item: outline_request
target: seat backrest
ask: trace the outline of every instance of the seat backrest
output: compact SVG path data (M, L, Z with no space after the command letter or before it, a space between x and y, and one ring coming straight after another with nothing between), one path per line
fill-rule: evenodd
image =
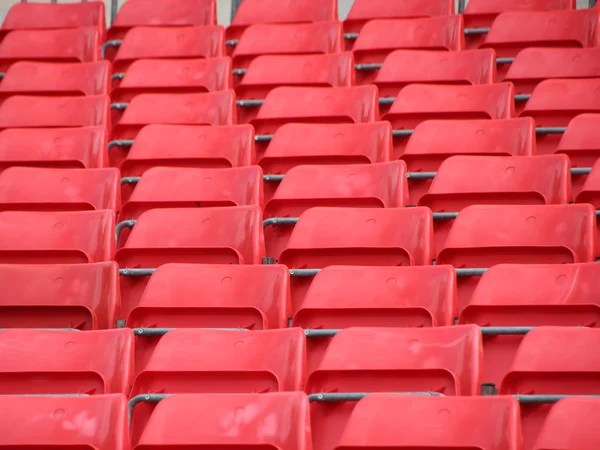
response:
M0 173L0 211L75 211L108 209L114 212L120 210L120 175L118 170L113 168L95 169L60 169L17 167L11 167Z
M14 264L0 265L0 282L3 287L3 294L0 298L0 328L74 328L80 330L106 329L114 327L120 310L120 302L117 264L113 262L82 264L18 265ZM35 279L35 283L30 282Z
M581 114L572 118L569 122L565 132L562 136L555 153L563 153L569 156L571 162L574 167L592 167L600 157L600 126L600 114Z
M97 395L113 393L128 393L133 377L133 362L134 340L132 331L128 329L118 329L80 332L74 331L10 329L0 332L0 354L2 361L0 368L0 394L78 394Z
M28 264L43 263L88 263L109 261L113 259L115 246L114 239L115 213L108 210L92 211L60 212L32 212L10 211L0 212L0 263Z
M0 396L0 405L11 413L6 415L0 424L0 433L2 433L2 446L10 448L34 448L44 450L60 447L81 450L130 450L127 417L127 401L125 395L113 395L68 397L62 396L24 396L14 395ZM103 433L84 432L86 423L102 424ZM72 425L65 427L65 422Z
M125 244L119 239L120 248L115 257L122 267L145 267L154 268L169 262L192 263L245 264L260 264L265 255L262 228L262 215L259 206L239 206L234 207L151 209L140 215Z
M577 195L575 198L575 203L587 203L592 204L595 208L600 209L600 161L597 161L592 168L591 172L586 178L581 191Z
M151 277L138 304L127 315L127 325L132 328L148 326L171 328L243 328L251 330L286 328L290 310L290 296L289 275L286 267L278 265L199 265L167 264L158 268Z
M497 16L503 12L514 11L536 11L553 10L576 9L576 0L530 0L526 1L518 0L470 0L467 4L464 12L465 26L469 28L474 28L489 27Z

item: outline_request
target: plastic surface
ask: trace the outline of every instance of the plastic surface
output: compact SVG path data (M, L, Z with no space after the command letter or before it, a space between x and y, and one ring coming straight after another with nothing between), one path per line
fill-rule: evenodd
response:
M162 125L149 125L142 128L135 138L135 142L126 155L121 167L122 176L141 176L147 169L155 166L223 168L248 166L255 163L254 131L250 125L218 126L184 126Z
M100 37L98 31L93 28L75 28L73 29L41 30L20 30L8 32L0 44L0 69L3 73L14 63L20 61L32 61L62 63L85 62L95 62L100 60Z
M592 167L600 157L600 114L579 114L569 121L565 132L562 136L556 150L556 153L566 154L570 159L573 167Z
M113 89L111 96L113 102L129 102L134 96L144 93L194 93L220 91L232 88L231 69L231 61L227 58L210 58L212 59L148 60L136 60L129 66L126 75L119 85Z
M592 204L595 208L600 209L600 161L596 161L590 174L586 178L585 182L582 187L582 189L575 198L575 203L587 203Z
M109 450L130 450L127 420L127 401L124 395L105 395L99 396L65 397L23 396L0 396L0 407L9 412L0 423L0 432L3 438L2 446L6 448L24 449L31 448L41 449L54 448ZM90 433L90 423L94 426L94 433Z
M147 211L140 215L126 242L119 241L120 248L116 255L116 260L122 268L132 268L139 267L154 268L169 262L192 263L245 264L261 264L264 253L264 241L262 231L262 214L258 206L240 206L225 208L187 208L155 209Z
M72 331L9 329L0 332L0 354L2 361L0 368L0 394L76 394L97 395L113 393L128 393L133 375L133 332L128 329L120 329L80 332Z
M102 126L106 128L110 128L110 118L109 114L110 100L108 96L71 97L14 96L5 100L0 106L0 129L13 128L54 128Z
M465 24L467 28L474 28L489 27L498 14L509 11L534 11L553 10L576 9L576 0L529 0L525 1L521 0L470 0L467 4L464 12Z
M109 209L114 212L118 211L121 205L120 196L120 175L118 170L113 168L99 169L60 169L12 167L0 173L0 211L76 211Z
M0 264L32 264L51 263L56 264L87 263L109 261L113 259L115 246L114 237L115 216L112 211L104 210L97 211L61 212L30 212L10 211L0 212Z
M107 133L104 125L95 127L67 128L46 129L42 128L36 129L23 128L19 129L7 129L0 131L0 170L13 166L26 166L68 168L99 168L108 166L107 139Z
M39 265L0 265L0 282L3 287L3 294L0 298L0 328L75 328L79 330L88 330L113 328L121 305L118 286L118 266L113 262L69 265L65 264Z

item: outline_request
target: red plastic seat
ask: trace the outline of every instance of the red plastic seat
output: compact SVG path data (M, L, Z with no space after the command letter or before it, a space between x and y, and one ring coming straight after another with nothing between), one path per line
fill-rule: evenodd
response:
M600 330L583 328L561 327L539 327L527 333L520 345L509 372L503 379L500 389L500 394L531 394L538 395L555 394L566 395L600 395L600 359L596 352L589 352L600 344ZM524 448L533 448L535 442L546 417L552 408L552 404L521 404L521 412Z
M120 196L120 175L118 170L113 168L97 169L59 169L16 167L11 167L0 173L0 211L76 211L109 209L114 212L118 211L121 205Z
M292 123L281 126L275 133L265 153L258 163L266 174L285 174L292 168L298 165L308 164L312 165L353 164L364 164L390 161L392 154L392 130L390 124L386 122L375 122L373 123L347 124L298 124Z
M500 263L525 264L563 264L595 261L597 249L596 215L592 205L580 205L469 206L461 211L454 223L442 248L438 248L437 263L450 265L460 268L487 268ZM459 310L465 307L480 277L462 277L458 279L459 297Z
M227 90L232 88L231 65L229 58L213 58L209 59L171 60L135 60L128 69L123 80L112 90L111 97L113 102L129 102L134 96L144 93L197 93Z
M128 152L121 166L121 172L123 176L140 176L148 169L155 166L213 168L244 167L255 163L254 134L253 128L248 125L220 126L191 126L149 125L142 128L136 136L134 144Z
M431 397L375 394L370 395L358 402L347 422L339 441L333 449L342 450L369 448L389 448L443 450L454 448L459 449L522 450L519 403L511 397ZM398 411L398 414L389 414L390 411Z
M265 24L249 26L242 34L232 54L234 68L248 68L254 59L262 55L297 55L338 53L343 50L343 37L342 24L336 21L326 22L290 24L281 25L277 24Z
M0 265L0 282L3 287L3 294L0 298L0 328L74 328L80 330L108 329L114 327L121 308L118 279L118 265L113 262L88 264L16 265Z
M227 39L239 39L247 28L251 25L277 23L282 24L286 23L290 24L320 22L330 22L338 20L337 0L249 0L244 3L239 5L231 24L227 29Z
M395 161L385 163L330 166L298 166L291 169L277 188L273 197L266 204L264 210L264 218L298 217L309 208L319 206L325 207L376 208L395 208L405 206L408 202L408 192L405 162ZM266 249L268 255L279 255L286 246L294 227L273 225L265 228Z
M230 448L266 448L308 450L312 450L309 414L309 404L306 395L299 392L252 394L193 394L171 396L161 401L151 416L135 450L147 450L176 445L180 442L200 448L216 446ZM264 430L269 428L273 423L287 424L285 433L265 433ZM160 430L176 428L182 426L182 433L165 433ZM236 433L230 433L230 424L233 417L235 422ZM203 409L196 408L200 404L207 407ZM204 423L202 427L195 426L199 422Z
M586 178L581 190L575 198L575 203L585 203L592 204L595 208L600 209L600 160L597 160L594 164L591 172Z
M597 432L596 419L600 411L600 400L587 398L567 398L561 400L552 407L540 432L533 450L594 450L600 447L600 439Z
M115 216L112 211L104 210L94 211L60 212L32 212L10 211L0 212L0 263L5 264L61 264L102 262L112 260L115 248L114 237Z
M36 30L59 29L69 29L85 27L92 27L97 29L101 41L104 41L106 32L104 2L97 1L81 3L54 4L34 3L18 3L12 4L5 17L0 30L0 37L13 30Z
M402 88L409 84L416 83L449 84L464 84L468 85L491 84L496 83L496 72L495 53L490 50L477 50L456 52L436 51L400 50L391 53L386 57L373 83L379 88L380 97L395 97Z
M107 133L104 125L94 127L46 129L42 128L36 129L27 128L15 129L0 130L0 171L12 166L25 166L67 168L100 168L108 166Z
M13 64L19 61L53 62L54 63L95 62L100 60L100 38L97 30L93 28L76 28L72 29L42 30L22 30L9 32L0 43L0 71L5 72Z
M127 401L124 395L104 395L98 396L67 397L61 396L0 396L0 406L6 411L10 411L0 423L0 431L3 437L2 447L16 449L38 449L57 448L111 450L130 450L127 420ZM105 432L99 433L89 433L88 424L93 424Z
M418 200L418 206L427 206L434 212L459 212L469 205L525 205L566 204L572 201L570 167L569 159L564 155L548 155L546 156L503 157L495 156L486 157L480 156L457 156L451 157L442 163L427 193ZM434 224L436 243L436 248L442 248L448 233L453 225L453 220L437 220Z
M9 68L0 85L0 98L5 98L12 95L40 95L57 96L80 95L108 95L110 83L110 64L105 61L91 63L65 63L59 64L41 63L19 62L14 64Z
M256 206L233 207L152 209L141 214L126 241L120 240L116 258L121 267L133 268L137 267L154 268L169 262L192 263L245 264L261 264L264 253L264 242L262 230L262 216L260 208Z
M108 59L113 61L113 72L126 72L133 62L140 59L183 59L216 58L225 56L224 28L220 26L196 26L192 27L136 27L127 32L113 58L108 52Z
M151 0L129 0L122 4L108 33L108 40L121 39L132 28L148 26L159 27L205 26L217 24L216 0L187 0L183 3L179 0L162 0L158 2Z
M599 292L596 281L600 275L600 265L594 262L565 265L497 265L489 269L482 277L470 300L460 312L459 323L463 324L470 323L488 327L533 326L550 325L575 327L580 326L597 327L600 322L600 307ZM484 382L499 385L503 377L508 371L518 348L523 339L521 335L485 335L483 339L484 351Z
M66 97L22 96L11 96L0 104L0 130L8 128L56 128L101 126L108 129L110 125L110 98L104 95L81 97Z
M114 393L128 393L133 379L134 336L130 329L120 329L80 332L72 331L13 329L0 332L0 356L2 360L0 367L0 394L75 394L98 395Z

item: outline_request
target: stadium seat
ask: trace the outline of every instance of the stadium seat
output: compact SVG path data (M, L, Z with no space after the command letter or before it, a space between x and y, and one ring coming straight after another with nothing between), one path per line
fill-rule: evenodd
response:
M134 449L141 450L174 446L181 442L201 448L214 446L232 448L266 448L308 450L312 450L309 411L309 405L306 395L299 392L252 394L193 394L171 396L160 401L149 420L148 424ZM286 425L286 432L265 432L273 423ZM179 433L163 432L162 430L172 429L182 427ZM236 432L231 434L231 426L235 426ZM198 427L197 423L202 423L203 427Z
M415 392L441 394L447 396L476 396L480 390L480 377L482 369L481 334L478 327L470 325L460 326L424 328L351 328L340 331L332 340L318 368L309 373L305 390L308 394L323 394L323 400L329 392L339 395L358 392L389 393ZM311 422L316 450L334 449L342 436L348 419L361 401L313 402L311 406Z
M600 303L596 281L600 273L600 265L594 262L563 265L552 264L518 265L508 265L502 264L491 267L482 277L472 296L459 315L459 323L464 324L470 323L487 327L526 327L547 325L576 327L581 326L596 327L600 317ZM483 337L484 353L484 382L499 385L503 377L508 371L523 337L522 335L510 335L488 334Z
M196 94L142 94L135 96L127 106L123 114L113 128L111 135L111 140L128 140L135 139L139 131L147 125L157 124L166 125L232 125L236 123L235 95L233 91L216 92ZM109 152L111 165L118 168L126 156L126 152L120 145ZM2 108L0 108L0 126L2 117Z
M35 449L57 448L111 450L130 450L127 420L127 401L124 395L80 396L75 397L55 396L14 396L0 396L0 407L11 413L5 415L0 423L0 432L3 438L2 447L16 449ZM95 430L103 430L97 433L89 431L92 424Z
M34 128L5 129L0 131L0 171L12 166L26 166L64 168L100 168L108 166L107 133L105 126L95 126L93 127L69 128L58 128L52 129L44 128L32 129Z
M168 60L135 60L128 69L121 82L112 90L111 97L113 102L129 102L137 95L144 93L196 93L220 91L232 89L231 66L230 58L210 58L212 59Z
M216 58L225 56L224 28L220 26L204 26L200 27L136 27L127 32L113 57L107 52L107 58L113 62L113 71L117 73L127 72L127 70L135 60L144 59L183 59Z
M337 0L245 0L244 4L240 3L231 24L227 29L227 39L232 40L240 39L243 33L250 25L261 24L291 24L321 22L330 22L338 20L337 5Z
M378 64L383 63L386 57L395 50L403 49L408 50L428 50L459 51L464 49L464 33L462 16L458 15L436 17L393 20L374 20L367 23L363 28L352 49L358 68L356 80L358 84L371 84L378 72ZM376 66L369 67L372 63Z
M107 209L117 213L120 209L120 175L118 170L113 168L93 169L61 169L17 167L11 167L0 173L0 211L78 211Z
M108 96L66 97L23 96L19 95L10 97L0 104L0 130L11 128L56 128L101 126L110 129L110 100Z
M183 2L176 0L162 0L158 2L151 0L128 0L121 5L112 25L108 32L108 40L122 39L129 30L133 28L149 26L158 27L208 26L217 24L216 4L215 0L187 0Z
M310 330L333 330L354 327L399 327L416 328L453 325L457 314L456 277L453 268L446 266L394 267L327 266L316 275L302 303L294 313L292 326ZM316 369L324 355L331 338L322 336L312 337L309 333L307 341L308 370Z
M93 211L63 212L32 212L10 211L0 212L0 264L62 264L103 262L112 260L115 248L113 231L115 224L115 216L112 211L105 210Z
M502 381L499 394L518 395L547 395L551 394L570 395L600 395L600 361L596 353L588 351L600 345L600 330L582 328L560 327L540 327L534 329L525 335L514 359L509 372ZM552 404L521 404L521 412L524 449L532 448L543 425L545 419L552 408Z
M509 397L434 397L372 394L359 401L345 424L345 428L335 449L385 448L420 449L487 449L522 450L519 402Z
M0 44L0 71L6 72L11 65L19 61L63 63L84 62L96 62L100 60L100 38L97 30L93 28L76 28L72 29L42 30L21 30L8 32Z
M277 188L273 196L264 206L264 219L298 217L310 207L395 208L406 206L408 202L408 193L406 169L405 163L400 161L371 164L316 166L298 166L291 169ZM265 228L266 251L268 255L279 255L286 246L294 226L281 226L274 224Z
M438 249L437 264L448 264L458 268L488 268L500 263L523 264L564 264L595 261L597 249L596 215L592 205L539 205L469 206L463 209L455 220L443 247ZM458 279L459 311L466 306L479 280L479 276L465 276Z
M118 266L113 262L105 263L77 264L19 265L12 264L0 265L0 282L3 287L3 294L0 298L0 328L70 328L80 330L108 329L114 327L121 307L118 280Z
M91 63L63 63L59 64L43 63L17 62L9 68L0 85L0 100L12 95L35 95L58 96L81 95L87 96L92 95L108 95L110 84L110 64L105 61Z
M489 85L461 85L453 86L418 84L408 85L400 91L388 113L382 116L382 119L390 121L394 130L411 130L423 121L435 119L442 120L506 119L515 117L514 98L514 87L508 83L500 83ZM401 156L408 140L407 135L394 138L394 152L396 160Z
M133 380L134 346L134 336L130 329L118 329L80 332L76 331L20 329L8 329L0 332L0 394L65 394L96 395L119 393L127 394Z
M547 155L543 156L504 157L496 156L453 156L443 162L440 166L427 193L419 199L418 205L428 207L434 212L459 212L469 205L527 205L564 204L572 202L570 164L567 155ZM436 248L442 248L454 221L455 220L436 220L434 224Z
M255 163L254 130L250 125L218 126L184 126L162 125L149 125L142 128L136 136L135 141L126 155L121 167L122 176L140 176L148 169L155 166L213 168L244 167Z
M532 117L536 123L536 127L567 127L570 121L578 115L586 113L600 112L600 78L593 79L554 79L542 81L534 90L529 100L519 117ZM556 151L562 133L542 133L537 129L537 149L539 154L550 154Z
M593 205L596 209L600 209L600 161L597 160L593 166L590 174L586 178L581 190L575 198L575 203L585 203Z
M600 441L596 425L596 419L600 411L600 400L587 398L567 398L561 400L552 407L540 432L533 450L593 450L600 447Z

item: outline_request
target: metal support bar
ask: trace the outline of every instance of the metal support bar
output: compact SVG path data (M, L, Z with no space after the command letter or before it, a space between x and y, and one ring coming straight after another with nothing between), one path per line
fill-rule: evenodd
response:
M6 73L4 72L0 72L0 80L4 78L6 75Z
M263 177L263 181L266 182L280 182L284 179L284 175L264 175Z
M509 57L505 58L497 58L496 60L496 64L499 65L513 64L515 58Z
M122 44L123 40L109 40L102 45L101 50L101 58L105 60L106 49L110 47L118 47Z
M459 214L458 212L433 212L432 215L434 220L452 220L457 218Z
M247 71L247 69L246 69L240 68L242 69L233 69L231 74L239 76L244 75Z
M488 335L492 336L499 335L525 335L536 327L528 327L524 326L518 327L484 327L480 327L482 335Z
M135 185L136 184L140 181L141 177L137 176L133 176L135 177L125 177L121 179L120 184L122 185L131 184Z
M111 81L117 80L121 80L125 77L125 73L116 73L111 76Z
M267 226L276 225L294 225L298 222L299 218L296 217L292 218L293 217L287 218L279 218L275 217L277 218L273 218L265 219L263 222L263 228L266 228Z
M142 394L135 396L129 400L128 405L128 415L129 423L131 426L131 421L133 409L137 404L145 402L146 403L157 403L168 397L173 394Z
M225 46L230 47L234 47L238 45L239 41L240 40L229 40L225 41Z
M382 97L378 99L379 105L389 105L393 104L396 99L395 97Z
M111 25L114 23L116 15L117 15L118 7L118 0L111 0Z
M559 395L561 394L553 395L526 395L516 394L512 396L517 399L520 404L543 404L556 403L561 400L567 398L575 398L573 397L582 398L600 398L600 395Z
M313 338L332 337L334 336L341 331L343 330L340 329L305 329L304 332L307 338Z
M291 277L313 277L317 275L320 271L322 269L291 269L290 268L289 273Z
M273 135L257 135L254 137L255 141L256 142L269 142L273 139Z
M177 328L132 328L134 335L148 337L163 336L169 332ZM251 331L244 328L197 328L202 330L225 331Z
M467 35L479 35L488 34L490 30L490 28L465 28L464 30L464 34Z
M459 276L481 276L489 269L485 268L455 268L456 275Z
M125 102L119 102L117 103L111 103L110 107L111 109L120 110L124 110L128 107L129 103Z
M80 332L81 330L74 328L32 328L36 330L49 331L73 331ZM0 332L1 331L9 330L7 328L0 328ZM51 394L54 395L67 395L65 394Z
M461 14L464 12L465 8L466 0L459 0L458 3L458 9L457 13L460 14Z
M134 277L145 277L150 276L157 270L154 268L139 268L135 269L119 269L119 276Z
M110 141L108 144L108 148L109 152L113 147L130 147L134 144L134 140L113 140L115 141Z
M566 130L566 127L536 127L535 131L537 135L538 134L564 134Z
M410 180L421 180L434 179L436 175L436 172L408 172L406 177Z
M115 236L117 247L118 245L120 232L125 228L133 228L137 222L137 220L126 220L117 224L115 230Z
M236 105L240 107L248 107L248 108L261 106L264 104L264 100L260 100L256 99L257 100L238 100L236 101Z
M355 40L358 38L359 34L357 33L344 33L344 39L349 40Z
M407 137L411 136L414 132L414 130L392 130L392 137Z
M356 401L362 400L365 397L374 393L370 392L346 392L342 393L315 393L308 396L310 402L333 402ZM443 396L443 394L436 392L386 392L389 394L405 395L428 396Z
M356 71L371 71L378 70L382 67L382 63L371 63L367 64L356 64L354 67Z
M515 102L523 102L527 101L531 98L531 94L516 94L514 97Z
M571 175L583 175L590 174L592 169L590 167L586 168L571 168Z

